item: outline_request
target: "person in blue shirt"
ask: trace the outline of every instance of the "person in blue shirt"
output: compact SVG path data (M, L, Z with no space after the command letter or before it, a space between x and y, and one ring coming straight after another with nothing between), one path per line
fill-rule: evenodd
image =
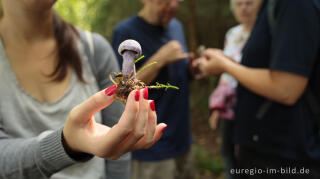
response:
M164 122L168 125L161 140L149 149L133 151L132 156L133 160L132 164L132 179L154 179L161 178L172 179L176 176L183 179L194 178L193 171L191 144L190 118L189 111L189 60L184 33L181 23L174 17L179 7L179 0L142 0L143 6L139 13L119 23L114 30L112 38L112 45L115 52L117 52L120 43L127 39L133 39L140 42L145 58L140 61L136 64L137 69L156 61L157 63L139 74L137 78L149 85L155 84L157 82L164 84L170 83L172 85L179 87L179 90L150 90L150 97L155 101L157 108L158 122ZM122 64L122 58L119 54L117 58L121 67Z
M313 88L319 94L319 81L315 80L320 66L320 13L312 0L278 0L275 5L275 22L273 26L270 22L269 0L265 0L252 33L243 51L243 56L241 64L234 63L224 56L220 50L212 49L205 50L203 57L197 62L204 75L217 75L223 72L227 72L237 79L240 85L237 90L237 103L235 109L236 130L235 141L239 146L237 157L239 168L252 170L252 174L234 170L230 173L241 174L241 178L309 178L316 179L320 178L320 141L319 130L310 107L306 98L307 89ZM265 108L265 112L259 111ZM268 107L263 107L266 103Z

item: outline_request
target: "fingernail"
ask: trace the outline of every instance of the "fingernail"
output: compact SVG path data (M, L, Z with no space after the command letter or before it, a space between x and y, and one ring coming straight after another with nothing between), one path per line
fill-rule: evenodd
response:
M148 88L144 88L143 93L144 100L145 98L147 101L148 97Z
M112 96L115 92L117 90L117 86L115 85L113 85L111 86L105 90L105 94L108 96Z
M153 99L149 104L150 104L150 107L152 111L155 111L155 104Z
M166 126L162 129L162 133L164 133L165 129L166 131L167 126Z
M135 101L139 101L140 95L140 91L136 91L135 94Z

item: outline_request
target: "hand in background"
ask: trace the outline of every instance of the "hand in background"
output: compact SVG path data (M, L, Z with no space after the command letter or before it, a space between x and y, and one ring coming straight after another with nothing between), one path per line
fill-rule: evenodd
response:
M213 110L213 111L210 116L209 119L209 124L210 128L214 130L217 129L218 124L219 120L219 111L217 110Z
M159 63L162 65L160 66L165 66L183 59L189 58L190 55L189 54L184 52L183 49L183 48L179 42L174 40L170 41L161 47L155 54L153 59Z
M157 126L157 117L155 111L154 102L151 100L147 100L148 96L148 90L144 89L139 91L135 90L130 93L128 97L125 109L118 123L111 128L107 126L97 123L94 118L94 114L111 104L113 101L113 96L112 96L116 89L115 84L104 91L100 91L84 102L74 108L70 113L63 130L64 138L69 148L76 152L83 152L92 154L104 158L117 159L122 155L132 150L149 148L157 141L161 138L163 132L166 127L166 125L162 123Z
M212 75L217 76L224 72L225 70L225 64L226 60L230 60L229 58L225 56L222 50L218 49L208 49L204 51L201 57L194 61L194 63L192 64L194 67L198 67L200 69L200 73L195 77L198 79L203 78Z
M199 67L195 61L197 61L202 55L205 50L205 46L204 45L200 45L197 49L195 53L190 53L190 58L189 69L191 73L193 79L199 80L199 79L203 78L201 74L201 72L199 68Z

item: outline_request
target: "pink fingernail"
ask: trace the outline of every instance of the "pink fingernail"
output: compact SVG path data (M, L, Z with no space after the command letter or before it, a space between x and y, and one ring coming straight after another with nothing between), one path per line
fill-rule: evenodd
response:
M155 104L153 99L150 103L150 107L152 111L155 111Z
M144 88L143 93L144 100L145 98L147 101L148 97L148 88Z
M115 92L117 90L117 86L115 85L113 85L111 86L105 90L105 94L108 96L112 96Z
M140 91L136 91L135 94L135 101L139 101L140 95Z

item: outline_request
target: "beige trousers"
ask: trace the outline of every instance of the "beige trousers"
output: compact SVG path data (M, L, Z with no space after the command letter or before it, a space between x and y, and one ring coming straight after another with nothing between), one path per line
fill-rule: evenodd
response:
M142 161L132 160L132 166L131 179L194 179L195 177L195 170L193 162L193 154L192 150L191 150L186 153L182 155L175 158L165 160L157 161Z

